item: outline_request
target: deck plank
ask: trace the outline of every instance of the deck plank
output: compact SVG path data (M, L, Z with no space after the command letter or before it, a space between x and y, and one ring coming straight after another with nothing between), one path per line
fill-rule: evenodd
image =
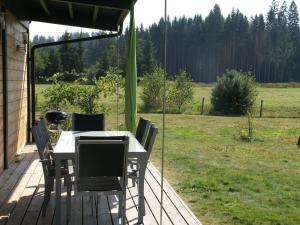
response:
M145 184L145 198L146 198L148 202L151 207L151 209L155 216L157 221L160 221L160 202L152 191L148 183L146 181ZM171 225L173 224L170 218L169 219L169 215L167 215L165 210L163 210L163 217L162 221L164 225ZM177 223L175 224L177 225Z
M82 211L83 215L83 224L96 225L97 225L97 220L95 208L95 204L93 201L93 208L92 207L92 199L91 201L89 196L84 196L83 199L83 207ZM93 212L92 213L92 208L93 210Z
M41 214L38 219L37 225L51 225L53 223L55 208L55 194L53 193L52 192L50 200L47 207L46 214L44 217ZM41 197L44 198L44 192L42 192L42 193ZM45 184L44 183L42 178L42 180L41 185ZM44 191L44 187L41 188L41 192L42 191Z
M28 165L26 160L25 164L22 164L19 165L16 170L19 170L24 169L25 173L20 175L21 176L16 175L16 177L12 177L7 184L9 186L7 187L3 187L2 191L6 190L7 191L3 197L6 197L6 201L3 203L1 208L0 209L0 217L1 215L0 225L5 224L12 214L12 213L20 199L27 185L32 177L34 171L38 165L38 161L34 155L29 162L29 160L28 159ZM27 164L28 168L25 168L26 164ZM18 179L20 180L15 180ZM15 185L13 184L16 183Z
M134 202L132 198L128 189L127 188L126 195L126 220L128 225L133 225L137 224L138 220L138 212Z
M187 223L186 221L177 209L170 198L166 195L164 195L163 204L164 211L168 214L173 224L187 225ZM150 188L153 193L156 197L160 204L161 201L160 199L161 197L161 187L156 181L154 177L147 171L146 174L146 181Z
M32 201L32 200L37 189L37 187L42 177L42 171L41 169L36 172L33 172L18 202L18 203L14 209L7 223L7 225L18 225L22 224L22 222ZM30 165L32 165L38 160L34 160L34 162Z
M33 156L34 158L34 153L28 153L20 163L14 171L13 175L11 176L10 177L5 184L6 185L2 187L0 191L0 208L3 205L10 195L11 192L14 188L19 182L24 172L30 164L32 161Z
M158 223L153 213L149 207L149 205L147 199L145 199L145 208L146 214L143 219L144 224L147 225L153 225L158 224ZM138 191L136 187L133 187L129 188L129 191L136 207L137 209L138 207Z
M172 199L173 204L175 205L178 211L182 215L189 225L203 225L191 211L186 204L175 191L171 186L165 178L164 180L164 193L171 199ZM152 163L148 163L147 172L149 172L155 179L157 183L160 183L161 177L159 172L154 166Z
M108 197L108 206L110 210L111 214L112 221L112 225L119 225L121 224L118 214L118 200L117 196L113 195L109 196Z
M100 198L100 202L98 202L98 219L99 225L112 225L112 220L109 205L108 201L108 197L106 196L101 196Z

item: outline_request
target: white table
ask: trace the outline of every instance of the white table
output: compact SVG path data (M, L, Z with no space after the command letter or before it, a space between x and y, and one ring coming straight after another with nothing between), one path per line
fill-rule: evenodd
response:
M75 151L75 136L99 136L103 137L118 136L129 136L129 141L128 158L137 158L138 162L140 166L139 181L138 190L139 195L138 204L138 223L143 224L143 216L145 215L144 196L144 181L145 173L147 165L147 153L143 146L137 141L134 135L127 131L91 131L87 132L67 131L63 131L54 149L53 153L53 157L55 161L56 179L56 213L55 224L58 225L64 224L61 221L61 174L60 169L62 160L71 160L75 161L76 154Z

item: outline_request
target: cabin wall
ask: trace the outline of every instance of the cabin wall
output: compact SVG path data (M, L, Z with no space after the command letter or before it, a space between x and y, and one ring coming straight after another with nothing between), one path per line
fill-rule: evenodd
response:
M2 39L2 35L0 32L1 37L0 48L0 174L3 170L4 164L4 139L3 122L3 65L2 61L3 63L2 43L1 45ZM1 33L2 31L2 26L0 31Z
M23 42L23 33L27 34L25 29L11 13L7 12L5 14L5 25L7 44L7 93L8 103L7 107L8 113L8 147L7 154L9 163L14 160L16 153L22 149L26 142L27 109L27 49ZM0 174L3 170L4 162L4 144L3 137L4 133L3 128L3 76L2 43L0 46L0 116ZM21 49L17 49L17 45L21 45ZM3 25L0 24L2 30ZM2 35L1 37L1 44L2 42Z

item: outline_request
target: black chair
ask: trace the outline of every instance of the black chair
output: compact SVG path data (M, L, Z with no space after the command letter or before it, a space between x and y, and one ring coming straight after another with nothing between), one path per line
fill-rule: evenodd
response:
M140 144L144 146L146 139L150 124L150 121L145 119L141 117L140 117L136 131L135 138L136 136L136 138L140 143Z
M49 150L53 150L52 142L50 137L49 134L48 129L46 125L46 123L44 119L41 119L38 123L37 125L43 136L43 138L45 138L48 143L49 147Z
M94 137L80 136L75 139L77 156L76 159L75 188L75 195L89 196L94 197L91 199L96 199L96 205L98 209L98 196L103 195L119 195L119 215L122 219L122 223L125 224L126 196L127 163L127 155L128 151L129 137L124 136L112 137Z
M36 144L42 166L44 177L45 188L43 205L42 206L42 216L45 216L47 207L51 196L51 191L53 190L55 175L55 163L51 155L52 151L49 148L49 140L46 135L41 121L39 124L31 128L32 133ZM72 174L70 174L68 168L64 167L61 167L61 177L65 179L65 184L67 187L67 222L70 218L70 211L71 195L72 185L71 178Z
M136 138L143 147L144 147L147 136L151 122L150 121L145 119L141 117L140 116L139 122L137 127L135 136ZM132 170L137 163L137 160L134 158L130 158L129 161L129 166L130 166ZM132 184L135 186L135 183Z
M144 147L147 152L146 159L149 160L153 147L158 131L158 129L154 126L155 125L150 123L150 127L149 130L145 143ZM128 178L130 178L133 180L133 184L135 187L135 184L138 180L139 173L139 169L141 166L145 166L146 167L148 165L139 165L137 161L130 161L131 165L130 164L131 170L128 174ZM134 167L135 165L135 169Z
M100 114L92 114L94 115L83 114L73 113L72 118L72 130L75 131L101 131L105 130L105 115L104 113Z

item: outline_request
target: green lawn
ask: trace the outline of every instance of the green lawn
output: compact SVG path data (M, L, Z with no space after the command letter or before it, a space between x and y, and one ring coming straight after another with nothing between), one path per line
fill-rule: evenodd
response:
M286 119L264 118L255 120L255 136L257 140L250 144L233 138L238 128L245 122L245 118L238 118L189 115L168 115L166 130L166 177L176 190L185 200L199 219L205 224L285 224L293 225L300 224L300 178L300 148L296 147L297 139L300 135L300 119ZM160 136L151 159L158 168L160 164ZM146 115L160 125L161 118L157 115Z
M205 87L195 86L195 103L188 106L187 114L181 115L174 114L166 116L166 165L165 170L167 179L188 204L199 219L204 224L217 225L236 224L257 224L296 225L300 224L300 148L296 145L300 132L300 88L259 88L258 105L261 98L265 101L264 118L254 118L255 138L253 143L244 142L239 139L239 131L246 127L246 117L223 117L219 116L199 115L200 99L204 96L206 100L206 115L208 112L211 87ZM158 114L141 114L157 124L160 130L151 159L156 166L160 168L160 160L162 116ZM103 101L112 106L112 112L107 118L107 128L112 130L117 128L116 99L104 99ZM37 86L38 102L45 101L40 93L44 86ZM124 115L120 114L118 123L122 123ZM121 100L121 109L124 104Z
M258 93L257 100L255 110L255 116L259 117L260 105L262 99L264 101L263 108L263 117L296 117L300 118L300 87L294 88L274 88L258 87ZM195 96L194 101L187 109L186 113L191 114L199 114L200 107L203 97L205 98L204 111L205 114L208 114L211 107L210 100L211 91L212 87L208 86L198 86L198 85L194 87L195 92Z

